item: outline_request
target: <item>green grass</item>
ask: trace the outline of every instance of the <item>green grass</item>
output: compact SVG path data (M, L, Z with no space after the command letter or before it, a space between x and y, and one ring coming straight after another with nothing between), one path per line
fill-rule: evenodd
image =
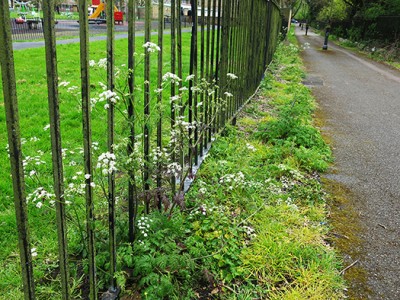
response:
M193 235L203 237L204 247L219 255L213 255L215 261L208 264L219 266L214 274L215 280L226 285L222 299L341 299L343 295L343 279L339 276L340 260L324 240L328 231L325 195L315 171L324 171L331 160L331 153L314 124L312 117L315 103L309 90L300 83L304 75L297 47L290 43L279 47L271 67L272 73L264 80L260 96L245 108L245 113L238 121L238 128L230 128L225 136L217 141L205 163L189 196L195 207L201 205L223 207L223 216L219 216L219 221L206 217L201 224L213 224L213 228L219 228L220 220L228 218L227 224L215 233L220 241L219 247L206 239L206 233L198 230L202 225L195 224ZM251 234L241 232L242 228L250 229ZM229 251L225 252L224 247L229 240ZM232 178L228 182L221 178ZM223 230L229 228L229 233Z
M38 175L27 178L27 194L40 186L44 186L47 190L52 190L50 146L49 130L43 128L49 123L44 48L28 49L14 52L21 131L23 142L23 156L40 156L46 163L38 166L33 163L27 166L26 171L35 170ZM0 292L10 299L21 299L18 257L17 236L12 195L12 188L9 163L6 149L7 139L4 104L1 100L0 107L0 163L2 167L0 173L0 274ZM48 206L38 211L34 204L28 203L32 247L38 248L38 256L34 259L35 277L39 281L38 290L38 299L49 299L51 290L57 291L57 281L40 279L50 274L56 262L57 244L54 209ZM67 154L65 162L65 176L67 181L71 183L71 177L78 171L83 171L82 166L83 161L79 152L82 148L82 115L78 98L67 92L67 88L60 87L60 101L62 144ZM74 86L80 86L79 44L69 44L57 46L59 82L68 81ZM106 128L107 112L101 105L92 110L92 129L93 141L100 143L98 153L104 152L107 144ZM74 209L70 208L68 212L69 218L69 233L71 254L78 255L84 251L82 247ZM116 40L116 66L122 69L121 65L127 64L127 40ZM90 59L97 60L106 57L106 42L92 42L90 46ZM106 82L105 71L93 71L91 75L91 84L93 96L102 91L98 82ZM188 34L183 34L184 72L188 73L189 50L190 38ZM117 115L116 141L126 136L126 122ZM169 49L170 39L166 34L164 52L164 72L169 71ZM139 64L135 72L137 85L143 85L143 64ZM83 198L75 199L79 218L83 218L84 214ZM97 194L96 202L97 214L107 209L101 197ZM157 75L156 54L152 57L151 78L155 79ZM138 119L141 117L143 103L138 99L137 106ZM143 37L136 40L138 53L142 52ZM126 84L122 81L117 81L117 88L123 89ZM156 80L152 80L151 89L155 90ZM77 166L69 166L70 162L75 162ZM153 96L152 104L154 108L155 100ZM153 110L152 119L156 118ZM142 130L137 126L138 133ZM164 101L168 101L167 94ZM170 122L165 117L165 122ZM43 151L44 155L37 152ZM137 60L142 59L138 55Z

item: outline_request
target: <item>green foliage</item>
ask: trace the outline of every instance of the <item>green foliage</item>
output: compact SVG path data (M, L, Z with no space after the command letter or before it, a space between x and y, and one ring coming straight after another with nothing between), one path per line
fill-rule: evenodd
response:
M265 91L265 95L273 97L271 104L271 118L266 122L260 124L255 135L266 143L278 146L272 153L271 159L275 160L294 156L298 166L309 171L314 170L323 171L328 167L328 163L331 159L331 151L322 138L320 132L312 123L312 114L315 108L315 104L312 98L309 90L300 83L302 72L295 57L292 61L286 57L290 56L290 52L294 55L296 51L292 46L288 46L285 55L276 57L282 62L291 64L282 68L275 68L275 76L278 76L279 80L272 83L272 87ZM285 79L293 77L296 78L289 81ZM285 84L282 84L280 80L284 80Z
M137 241L133 248L129 244L119 248L118 252L119 262L124 266L133 269L133 276L137 279L138 287L140 288L145 299L162 299L172 295L181 296L184 298L192 293L192 283L196 280L194 271L195 267L193 259L185 250L186 246L182 242L187 226L184 222L183 216L179 214L173 216L171 219L166 216L159 213L154 213L138 220L137 230Z

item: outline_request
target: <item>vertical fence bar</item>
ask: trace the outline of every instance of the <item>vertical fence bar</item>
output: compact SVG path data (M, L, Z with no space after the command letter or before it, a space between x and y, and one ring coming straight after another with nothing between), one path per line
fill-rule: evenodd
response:
M182 0L176 0L176 4L175 17L172 21L176 24L176 47L177 73L178 77L182 79L183 75L182 47L182 19L181 10ZM182 169L184 168L185 158L183 146L184 145L178 145L179 151L178 157L179 163ZM184 117L185 105L184 106L182 97L181 96L179 103L180 108L177 113L179 117ZM179 89L183 88L183 81L179 81ZM178 143L182 144L182 140ZM186 20L185 23L186 26Z
M149 181L150 178L149 169L150 138L149 122L150 112L150 52L145 49L144 70L144 128L143 132L144 136L144 160L145 164L144 171L144 199L145 203L146 213L149 213L150 207L149 198L148 192L150 188ZM151 18L151 0L146 0L145 5L145 43L150 42Z
M203 79L205 75L205 19L205 0L201 0L201 35L200 58L200 80L204 80ZM200 140L198 141L196 138L196 143L199 142L199 155L201 157L203 156L204 140L204 130L205 132L204 126L205 122L204 111L204 105L205 97L204 93L201 93L201 99L200 97L201 106L199 107L200 113L201 118L198 120L200 125Z
M176 27L176 4L175 0L171 0L171 50L170 48L171 54L171 73L174 74L176 73ZM175 130L176 118L176 114L174 101L170 101L170 107L171 129L172 135ZM176 150L175 152L176 143L173 141L171 144L171 163L175 163L176 159ZM171 175L171 191L173 197L176 191L176 179L174 175ZM175 84L171 84L170 96L172 100L176 94L176 89Z
M216 53L215 72L216 83L219 87L220 85L220 58L221 44L220 46L221 38L221 25L222 17L225 17L224 13L225 13L222 9L222 0L218 0L218 12L217 25L216 46L216 50L215 48ZM216 104L218 107L218 112L215 117L215 128L216 132L218 132L220 128L220 123L222 111L221 108L221 103L220 98L221 94L219 89L217 90L216 88L215 94L216 100L217 98Z
M128 7L128 79L129 96L128 103L128 115L130 131L127 152L129 159L133 155L135 144L135 105L134 107L135 97L134 92L135 76L134 72L135 68L135 34L136 6L136 0L129 0ZM135 232L135 221L137 213L137 207L138 203L134 171L131 167L129 170L128 197L129 233L129 241L133 247Z
M176 40L177 51L176 56L177 54L177 59L178 77L182 79L183 75L183 71L182 52L182 23L181 8L181 4L182 6L181 0L176 0L176 18L171 22L175 22L176 26L176 28L177 38L176 36L177 42ZM180 89L182 86L182 82L180 82Z
M214 15L212 8L212 0L207 0L207 7L208 11L207 16L207 32L206 45L207 43L206 52L206 78L207 82L211 82L212 75L211 61L210 57L212 49L211 46L211 29L212 15ZM211 101L212 97L207 92L205 102L205 117L206 123L204 144L207 145L211 140L211 134L212 130L211 125L211 116L212 108Z
M91 148L92 144L91 127L90 105L89 50L89 34L87 10L87 0L80 0L79 5L80 43L80 56L81 78L82 113L84 160L84 166L85 174L93 174L93 170ZM89 289L89 299L93 300L97 299L96 269L95 256L95 246L94 227L95 223L94 216L93 189L91 185L91 180L89 177L86 181L86 228L88 253Z
M215 62L215 43L216 37L215 39L216 34L217 12L217 0L212 0L213 8L212 24L211 47L210 70L210 76L209 81L213 81L217 82L217 78L216 73L214 68ZM210 118L209 140L211 143L212 133L213 135L216 131L216 117L214 116L216 113L216 101L217 97L216 94L212 94L214 95L211 95L209 100L210 110L211 120ZM218 12L218 15L220 15L220 12Z
M159 20L158 25L158 46L160 47L161 51L158 52L158 73L157 84L160 91L157 98L157 105L159 113L158 117L157 132L157 147L159 151L162 151L162 106L162 89L163 63L163 39L164 21L163 23L164 17L164 2L159 0L159 5L158 16ZM159 210L161 210L162 200L161 196L161 192L162 184L161 177L162 167L160 159L158 159L157 166L157 179L158 201L157 205Z
M118 293L116 280L114 275L116 271L116 243L115 222L116 218L115 205L115 170L108 174L108 214L109 236L110 269L109 273L110 277L110 282L109 293ZM107 0L106 7L107 33L107 89L114 92L115 80L114 70L115 60L115 53L114 8L115 4L114 0ZM107 115L108 119L108 134L107 145L109 153L113 153L115 122L114 102L108 99L109 106Z
M221 49L220 53L221 56L219 66L220 75L219 76L220 89L221 97L224 97L224 92L226 92L228 67L229 36L230 16L230 1L224 1L223 4L223 10L222 8L223 14L222 22L221 39ZM229 104L231 100L227 95L225 98L227 102L225 103L221 103L220 122L219 126L222 128L226 121Z
M25 300L35 300L35 292L29 232L25 190L25 184L23 168L23 163L21 147L21 142L18 107L18 103L16 91L16 85L15 72L9 12L8 1L2 0L0 3L0 59L4 101L8 136L8 140L13 188L15 209L18 233L18 237L24 294Z
M44 30L46 61L49 112L50 116L50 128L52 151L54 189L56 198L55 204L57 225L59 262L61 282L61 291L62 299L66 300L70 298L68 281L69 277L68 260L67 235L67 230L65 210L64 187L61 135L60 126L59 98L58 89L58 77L54 18L54 0L43 1Z
M190 57L190 75L195 75L194 79L189 82L189 101L188 99L189 111L188 120L189 124L193 124L193 122L196 118L195 112L197 93L193 91L192 87L194 86L197 74L197 11L197 0L191 0L192 20L191 46ZM189 136L189 167L191 171L192 169L193 159L195 159L195 164L197 160L196 145L195 146L196 139L196 130L193 130L191 125L188 130Z

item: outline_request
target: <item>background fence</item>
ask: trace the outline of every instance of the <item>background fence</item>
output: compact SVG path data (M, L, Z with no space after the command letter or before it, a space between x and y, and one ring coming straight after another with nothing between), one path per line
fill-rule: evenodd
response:
M37 18L39 19L24 21L23 23L19 23L16 19L11 19L10 23L12 38L15 41L20 41L44 39L43 19ZM56 37L73 37L79 35L80 28L79 23L75 20L58 20L55 25L55 33ZM89 24L88 30L90 35L103 35L107 33L107 25L104 23L97 23L94 21ZM127 22L118 23L114 28L115 32L122 33L126 33L128 30ZM143 31L145 27L145 22L141 20L135 21L135 27L137 31ZM191 23L189 18L186 16L180 20L183 27L190 27ZM164 28L170 28L171 21L169 16L164 16ZM158 20L152 20L151 27L153 31L158 29Z
M21 132L17 99L24 95L17 95L18 84L15 75L12 40L24 31L33 34L22 39L34 39L34 31L43 34L45 41L46 64L52 157L52 167L59 250L58 254L63 299L69 299L69 263L66 212L66 184L63 155L60 120L60 83L58 79L56 38L61 33L79 30L80 42L80 91L83 158L85 181L84 198L86 211L85 246L87 250L89 299L97 299L98 295L96 280L96 238L94 230L95 217L94 200L100 196L93 185L95 164L106 164L104 191L108 202L109 250L109 294L117 293L118 289L114 277L116 269L116 191L118 178L125 178L126 187L117 186L125 196L129 219L129 230L128 241L133 244L135 240L135 220L142 209L146 213L153 209L171 210L175 207L184 205L184 183L192 180L196 169L213 140L226 124L233 121L237 113L255 91L274 52L277 43L281 19L279 7L273 1L259 0L192 0L192 18L190 40L184 38L180 12L181 0L171 0L171 14L165 24L163 3L159 4L159 19L155 21L150 19L151 0L147 0L145 21L142 28L135 23L135 0L129 0L127 25L128 37L128 55L126 76L122 81L126 83L126 90L117 89L120 80L119 71L115 64L115 33L119 27L114 25L113 14L114 1L107 0L107 25L89 25L86 12L88 4L85 0L79 1L80 22L65 22L54 23L54 0L43 1L44 20L27 29L27 24L17 24L9 18L8 0L0 0L0 58L3 82L4 107L6 115L10 161L19 239L19 246L25 299L35 299L35 292L27 211L26 186L21 145ZM106 145L103 154L96 158L92 151L92 109L94 94L91 78L93 66L103 66L106 70L105 91L99 97L106 101L107 112ZM99 26L106 28L107 36L106 60L92 63L89 53L89 34ZM115 146L119 142L115 132L125 133L124 157L117 170L113 161L120 155ZM137 31L144 29L144 45L136 45ZM190 53L189 62L184 60L186 48ZM152 37L151 28L157 28L157 35ZM117 117L118 111L123 111L124 117ZM144 50L143 57L134 54ZM117 126L126 127L121 132Z

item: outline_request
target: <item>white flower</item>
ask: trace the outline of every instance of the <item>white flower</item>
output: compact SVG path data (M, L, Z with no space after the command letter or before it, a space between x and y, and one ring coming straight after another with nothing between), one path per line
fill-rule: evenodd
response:
M43 204L42 202L37 202L36 205L37 208L41 208Z
M116 158L114 154L109 152L104 152L106 153L103 153L99 156L98 161L96 168L101 169L103 169L101 171L103 175L111 174L113 172L117 170L116 165Z
M79 88L76 86L72 86L68 88L67 91L69 93L76 93L74 92L78 91Z
M256 148L252 145L248 143L246 143L247 150L248 149L252 151L256 151Z
M64 81L59 83L59 87L63 87L61 86L65 87L69 85L70 83L71 82Z
M42 129L45 131L46 131L50 128L50 124L48 124Z
M228 92L223 93L228 97L233 97L233 94L232 94Z
M120 99L118 95L114 92L110 90L107 90L103 92L99 95L99 101L104 101L108 100L112 103L118 103L116 102Z
M170 101L171 103L176 101L180 99L181 97L178 95L174 95L176 96L170 97Z
M161 51L161 49L157 44L150 42L146 42L143 46L148 52L152 52L152 53L157 51Z
M102 68L106 69L107 67L107 58L103 58L102 60L101 58L97 64L100 68Z
M165 74L164 75L162 79L164 82L168 82L168 81L172 83L179 84L179 83L181 80L178 76L172 73L168 72Z
M192 74L187 76L185 81L189 81L194 79L196 77L194 76L196 75Z
M86 174L84 175L85 179L88 179L92 176L90 174Z
M227 73L227 77L233 80L238 78L239 77L234 74L232 73Z
M38 249L34 248L31 248L31 253L32 257L36 257L38 255L36 251Z

